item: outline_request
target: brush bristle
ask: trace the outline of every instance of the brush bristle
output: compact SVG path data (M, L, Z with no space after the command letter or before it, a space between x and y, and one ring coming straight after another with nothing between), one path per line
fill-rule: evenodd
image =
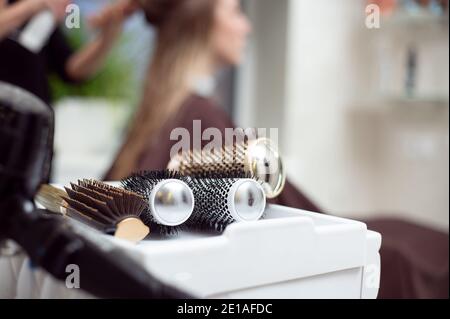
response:
M217 152L212 152L204 150L192 150L179 154L175 157L175 161L179 163L178 170L182 175L197 176L201 176L204 174L219 172L227 172L227 177L239 178L242 173L246 171L245 161L246 151L248 147L248 143L242 142L224 146Z
M224 231L226 227L235 221L228 208L228 195L232 187L237 180L232 178L189 178L187 182L193 191L195 200L195 204L193 214L186 224L187 227L193 229L207 231L215 231L220 233Z
M182 175L185 177L189 177L201 179L255 179L255 175L248 171L241 169L237 169L215 170L206 168L202 171L201 169L196 170L196 174Z
M194 166L193 173L189 176L185 176L187 182L192 189L194 194L195 202L194 211L190 219L186 224L187 227L204 231L214 231L222 233L228 225L234 222L234 218L231 215L228 209L228 194L233 184L239 179L252 179L259 182L252 173L239 167L233 168L230 166L224 170L213 167L204 166L197 169Z
M147 209L147 204L143 197L138 194L119 188L111 186L100 181L83 179L78 181L78 184L71 183L71 188L65 187L67 195L64 199L68 204L68 215L80 221L84 221L88 224L96 226L96 228L108 229L112 229L121 221L129 217L141 217L142 213Z

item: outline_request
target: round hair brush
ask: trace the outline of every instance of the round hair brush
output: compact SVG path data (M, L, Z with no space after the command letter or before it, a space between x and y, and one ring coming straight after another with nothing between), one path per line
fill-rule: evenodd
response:
M202 150L197 150L181 153L173 157L168 166L168 169L179 171L182 175L201 176L203 173L228 172L229 176L238 176L239 172L243 170L256 178L261 183L267 198L274 198L280 194L284 188L286 177L281 158L275 146L270 139L264 138L260 138L252 140L225 146L218 152Z
M132 175L121 182L124 188L130 191L140 194L148 202L149 208L149 213L145 215L144 222L153 229L159 229L160 234L165 235L177 233L179 226L186 222L192 214L194 207L194 196L192 191L188 185L183 181L179 173L168 171L147 171Z
M195 200L194 212L191 217L186 223L187 227L195 229L211 231L223 232L228 225L234 222L256 221L260 219L264 212L266 204L266 196L264 190L259 182L251 178L247 178L249 174L244 174L245 178L230 178L228 173L218 172L220 173L204 173L202 177L185 177L193 191ZM242 171L237 170L237 175L242 177Z
M145 214L147 207L145 200L138 194L97 181L84 179L75 184L71 183L71 188L65 187L65 191L49 185L42 186L37 195L36 200L49 210L55 213L60 213L79 221L103 232L111 234L118 238L125 239L133 242L137 242L145 238L150 232L149 227L145 225L142 219Z

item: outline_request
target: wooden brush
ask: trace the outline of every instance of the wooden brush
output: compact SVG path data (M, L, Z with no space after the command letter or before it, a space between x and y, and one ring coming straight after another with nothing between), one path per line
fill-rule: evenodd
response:
M284 187L286 178L281 158L274 144L268 138L258 138L260 139L251 140L224 146L215 153L210 151L202 150L193 150L178 154L172 158L167 169L177 171L186 176L201 176L206 173L227 172L230 177L238 177L241 171L247 172L260 181L267 198L274 198L280 194Z
M65 191L49 185L43 185L35 199L48 210L57 213L61 213L72 218L106 233L113 234L118 238L129 240L133 242L137 242L143 239L149 234L150 230L148 226L142 221L142 214L146 212L147 208L147 204L143 197L135 193L97 181L84 179L78 181L78 184L71 183L71 188L65 186Z

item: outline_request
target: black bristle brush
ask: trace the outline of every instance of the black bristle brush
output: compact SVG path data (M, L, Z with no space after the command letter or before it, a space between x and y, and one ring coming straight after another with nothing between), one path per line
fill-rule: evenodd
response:
M266 204L266 196L260 182L254 179L251 174L242 170L234 170L231 176L229 171L205 172L196 174L195 176L186 176L185 179L193 191L195 202L194 211L191 217L185 224L186 228L207 231L223 232L228 225L235 222L255 221L260 219L264 212Z
M116 237L134 242L138 242L146 237L150 231L149 227L143 222L143 217L147 209L147 204L143 197L138 194L119 188L111 186L100 181L83 179L78 181L78 184L71 183L71 188L65 186L65 191L50 185L43 186L35 199L48 209L56 213L61 213L76 220L108 234L112 234Z
M176 234L180 228L180 226L188 220L192 213L194 208L194 196L192 191L179 173L166 170L162 171L146 171L135 174L121 181L122 186L127 190L137 193L144 197L148 204L148 212L145 216L144 222L162 235L169 235Z

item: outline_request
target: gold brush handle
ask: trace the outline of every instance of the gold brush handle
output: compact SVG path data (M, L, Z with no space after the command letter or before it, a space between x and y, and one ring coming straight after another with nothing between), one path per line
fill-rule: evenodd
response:
M67 203L62 198L68 196L66 191L51 185L44 184L40 188L35 198L36 202L40 204L46 209L53 213L65 215L65 208L67 207Z
M150 231L149 227L144 224L139 218L130 217L123 220L118 223L116 229L114 236L117 238L124 239L132 242L137 243L143 240L149 235Z

